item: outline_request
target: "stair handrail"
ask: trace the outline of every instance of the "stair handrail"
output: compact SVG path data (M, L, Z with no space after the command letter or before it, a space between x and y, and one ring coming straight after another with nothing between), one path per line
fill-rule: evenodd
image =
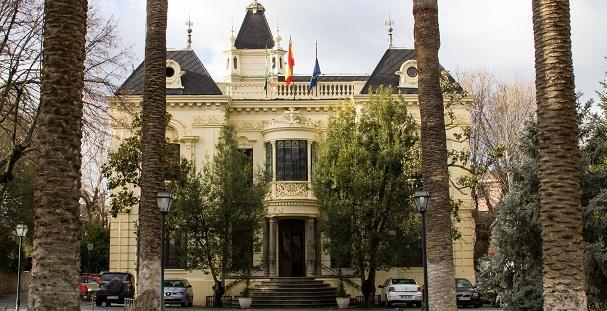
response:
M320 263L321 269L322 269L330 272L329 276L336 278L338 277L339 272L328 266L325 266L327 265ZM348 278L343 278L342 276L342 281L357 290L361 291L362 288L359 285ZM324 275L320 275L323 276L324 278Z

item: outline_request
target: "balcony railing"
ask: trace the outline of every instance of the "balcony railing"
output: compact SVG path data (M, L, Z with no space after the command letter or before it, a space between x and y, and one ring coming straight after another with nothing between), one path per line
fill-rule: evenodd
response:
M268 199L272 200L289 199L315 199L310 182L273 182L271 185L271 191L270 195Z
M345 99L360 93L365 82L319 82L316 87L308 92L308 82L297 82L287 87L285 82L271 83L266 93L263 87L263 82L235 82L222 84L225 88L225 93L235 99L265 99L269 100L276 99Z

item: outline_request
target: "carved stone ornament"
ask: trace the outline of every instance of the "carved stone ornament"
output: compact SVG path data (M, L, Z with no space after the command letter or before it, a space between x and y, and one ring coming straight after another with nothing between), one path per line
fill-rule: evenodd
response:
M317 121L313 121L309 120L301 115L295 108L291 107L280 116L271 120L264 129L278 128L285 127L296 127L316 129L320 129L320 123Z
M276 183L276 198L295 197L301 197L306 198L310 195L310 190L308 184L309 183Z
M211 127L217 127L226 124L226 120L224 116L194 116L192 120L192 128Z
M243 120L241 121L237 121L233 124L237 130L252 130L259 131L263 129L266 126L268 122L267 121L259 120Z

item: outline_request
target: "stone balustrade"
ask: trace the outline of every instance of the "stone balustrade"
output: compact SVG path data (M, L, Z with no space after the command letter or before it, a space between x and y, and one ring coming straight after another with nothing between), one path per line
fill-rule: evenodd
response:
M231 96L234 99L259 99L263 100L286 99L345 99L360 93L365 82L318 82L317 86L308 92L308 82L297 82L289 86L282 82L274 82L270 83L266 94L263 82L232 82L219 85L225 90L225 95Z

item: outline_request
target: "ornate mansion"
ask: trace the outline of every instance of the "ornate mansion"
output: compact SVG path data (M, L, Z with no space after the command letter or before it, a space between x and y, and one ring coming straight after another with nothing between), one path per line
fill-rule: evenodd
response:
M287 87L285 81L287 50L283 48L280 35L271 31L265 16L265 8L255 0L249 6L237 36L230 36L230 45L224 52L226 74L221 81L212 78L195 52L190 48L168 51L166 65L166 107L172 117L167 129L167 137L179 143L180 155L201 167L202 163L213 156L221 127L230 123L236 130L240 148L247 149L255 165L271 168L272 176L271 189L266 202L267 215L263 232L261 253L254 256L255 264L265 261L263 275L268 277L283 276L295 277L300 276L321 277L331 269L331 257L324 251L318 221L320 214L318 203L311 189L312 150L326 128L329 116L338 102L350 101L363 106L369 99L369 90L382 85L389 85L404 97L410 112L419 121L415 51L411 49L393 48L390 44L370 75L320 75L317 86L308 92L309 76L294 76L294 87ZM110 271L136 271L137 243L135 229L138 218L137 208L133 208L130 213L119 214L111 223L110 258ZM452 196L464 202L458 213L462 221L456 224L462 237L454 242L454 259L456 276L474 280L473 253L474 236L473 205L469 194L452 189ZM195 304L204 304L204 296L212 295L213 279L202 271L185 271L168 240L167 276L186 277L194 287ZM142 100L144 68L142 63L120 87L131 93L123 99L136 108ZM394 269L388 272L378 271L378 284L389 276L410 276L422 283L421 267ZM112 129L114 147L131 134L131 130L122 124L114 123ZM459 121L463 124L469 123L469 112L463 104L453 108ZM111 100L113 117L128 120L128 115L118 108L115 101ZM449 149L467 148L450 142ZM269 86L264 89L268 67ZM459 175L461 171L453 169L450 174Z

